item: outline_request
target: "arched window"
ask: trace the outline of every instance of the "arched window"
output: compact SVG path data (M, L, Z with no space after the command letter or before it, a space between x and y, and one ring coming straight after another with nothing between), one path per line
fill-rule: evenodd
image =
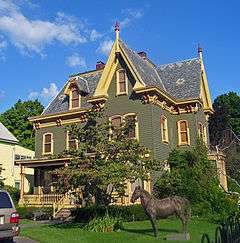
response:
M74 85L71 89L70 96L70 108L73 109L80 108L80 100L81 96L80 96L78 88L75 86Z
M190 144L189 129L188 125L188 121L184 120L180 120L182 121L178 121L178 137L179 145L188 145Z
M162 142L168 143L169 142L168 131L168 125L167 118L165 116L161 116L160 120L161 124L161 128Z
M127 92L127 78L126 71L123 69L121 69L117 71L117 95L124 94L128 93Z
M53 134L51 133L47 133L43 135L43 154L52 154L53 152Z
M111 131L112 136L113 135L116 135L117 130L120 128L122 121L122 117L120 116L115 116L110 119L111 120L111 124L113 128Z

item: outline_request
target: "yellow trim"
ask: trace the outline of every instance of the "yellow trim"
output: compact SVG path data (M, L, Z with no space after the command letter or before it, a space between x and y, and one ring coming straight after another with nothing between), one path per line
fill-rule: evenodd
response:
M190 123L186 120L180 120L177 122L178 130L178 145L181 146L190 145L190 135L189 124L187 123ZM180 123L182 122L186 122L187 130L187 142L182 142L181 139L181 132Z
M42 155L49 155L53 154L53 144L54 142L53 137L53 133L50 133L48 132L43 134L42 147ZM45 152L45 139L46 135L51 135L51 152Z
M165 143L169 143L169 136L168 132L169 134L168 127L168 121L166 116L162 115L161 114L160 119L161 132L162 142ZM163 136L164 131L165 129L165 134L166 132L165 137L167 139L164 139L164 134ZM162 122L162 119L164 119L164 122ZM165 125L166 127L164 130Z
M201 85L201 95L203 99L203 105L204 109L208 110L211 114L213 111L211 97L208 85L208 82L204 65L203 61L202 52L199 53L199 54L201 69L202 78Z
M58 118L71 115L74 114L79 114L87 112L87 110L85 109L75 109L77 110L73 110L62 112L51 114L37 116L31 117L29 117L28 120L32 122L37 121L48 119L54 118Z
M103 71L100 79L97 86L95 91L93 97L98 96L103 96L101 95L107 96L107 93L108 87L112 79L114 73L113 70L115 70L117 66L118 62L118 60L116 63L115 56L115 51L117 48L117 42L115 41L110 53L108 60Z
M126 70L121 68L122 69L118 69L116 72L116 93L117 97L119 95L127 95L128 93L128 79ZM125 90L127 91L123 92L120 92L120 88L119 77L119 73L120 71L124 71L125 73Z
M95 91L93 97L98 96L107 95L107 92L110 84L119 62L117 58L116 59L116 54L121 55L131 72L136 82L134 86L136 88L144 87L145 85L140 76L134 67L134 66L131 62L122 48L120 44L119 46L118 40L115 40L114 44L111 51L107 62L102 74Z

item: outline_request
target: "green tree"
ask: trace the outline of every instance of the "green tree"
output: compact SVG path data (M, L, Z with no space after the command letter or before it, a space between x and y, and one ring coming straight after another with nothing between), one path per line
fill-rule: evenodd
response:
M154 186L154 191L159 198L168 196L177 195L185 197L189 199L192 205L193 213L199 215L208 215L212 217L223 218L229 216L233 211L237 210L237 205L236 201L225 193L222 188L219 187L219 181L216 166L214 162L208 160L207 154L207 150L204 145L199 142L192 150L185 151L179 150L171 151L169 158L170 170L163 173L157 180Z
M240 134L240 97L237 93L233 92L229 92L229 93L218 96L213 103L214 113L210 118L209 123L210 139L213 145L216 145L219 139L221 139L221 135L223 131L229 128L231 128L235 134Z
M19 140L19 144L27 148L34 150L35 144L35 136L33 127L32 123L28 121L28 118L32 116L40 115L42 112L44 107L41 104L38 100L32 101L23 101L23 103L20 99L14 106L0 115L0 122L2 122L9 130L9 131L13 133L15 137Z
M139 179L143 182L144 180L148 180L150 172L157 168L157 162L151 159L149 155L150 151L145 147L140 145L138 141L127 136L133 131L135 124L133 120L122 124L118 127L111 126L107 117L105 116L103 111L89 111L87 115L87 121L84 126L76 125L68 127L69 132L78 140L79 146L78 150L67 151L61 156L70 156L73 158L68 166L58 169L53 172L58 177L57 184L58 189L66 191L81 188L85 202L93 196L94 196L97 204L101 204L106 206L114 199L113 195L114 191L119 197L125 195L126 182L129 181L133 182Z

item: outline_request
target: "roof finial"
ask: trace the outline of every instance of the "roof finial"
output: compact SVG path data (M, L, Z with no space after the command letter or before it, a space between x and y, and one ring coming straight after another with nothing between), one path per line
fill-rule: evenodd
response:
M198 54L201 61L202 61L202 54L203 50L200 44L198 44Z
M203 50L200 44L198 44L198 53L202 53L203 51Z
M120 29L120 26L118 21L116 21L115 28L115 32L118 31L119 33Z

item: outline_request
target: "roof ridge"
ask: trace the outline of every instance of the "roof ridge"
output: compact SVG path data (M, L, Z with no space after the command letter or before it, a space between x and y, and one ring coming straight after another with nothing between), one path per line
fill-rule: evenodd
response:
M160 64L158 67L157 65L157 69L164 66L175 64L186 62L196 60L200 58L198 57L194 57L196 58L191 58L182 60L175 62L164 64Z

